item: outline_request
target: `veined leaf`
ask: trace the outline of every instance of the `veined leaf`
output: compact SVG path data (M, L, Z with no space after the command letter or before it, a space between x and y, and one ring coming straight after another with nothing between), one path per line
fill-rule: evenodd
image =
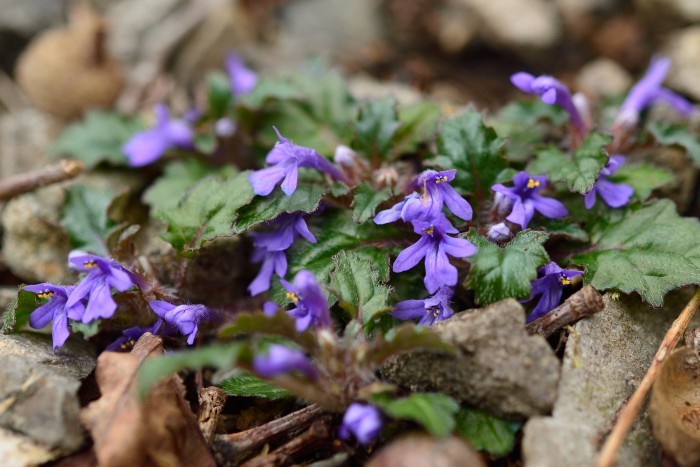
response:
M67 189L67 199L62 210L62 224L68 232L73 247L79 249L105 256L109 254L105 241L110 232L116 225L109 217L107 211L115 195L108 190L93 188L83 185L74 185Z
M3 315L2 332L7 333L20 329L29 322L29 317L31 313L43 303L37 298L36 294L24 290L24 285L19 287L17 297L7 308Z
M697 135L684 126L664 121L651 123L647 128L651 133L659 144L668 146L673 145L677 145L683 147L687 151L696 167L700 167L700 142Z
M409 420L419 423L432 435L438 437L444 437L452 433L456 425L455 416L460 406L449 396L439 393L414 393L407 397L400 399L392 399L385 397L375 397L371 401L393 418L404 420Z
M358 223L363 223L374 217L376 209L381 203L387 200L391 197L391 191L387 188L377 190L365 181L354 188L353 192L354 198L351 206L353 209L353 220Z
M652 191L663 186L668 184L673 181L673 174L666 170L651 164L625 164L616 171L613 175L609 177L611 181L618 183L624 183L630 185L634 190L633 198L637 200L644 201L651 195Z
M390 152L392 145L392 140L400 124L396 108L396 101L390 97L385 99L368 101L361 105L355 127L356 136L354 147L369 160L385 160Z
M274 400L294 396L290 392L285 389L281 388L263 380L249 373L241 372L240 373L224 380L216 385L223 389L229 396L248 397L256 397Z
M341 307L345 308L352 317L360 318L364 324L371 320L377 315L389 309L387 302L390 288L380 283L377 271L373 269L371 264L362 259L355 251L342 251L333 257L335 268L331 276L331 286L338 295Z
M515 436L521 425L520 423L508 421L500 419L480 410L472 408L462 408L456 416L457 428L457 432L462 436L467 439L472 447L478 450L487 452L492 455L503 456L509 453L513 449L515 442Z

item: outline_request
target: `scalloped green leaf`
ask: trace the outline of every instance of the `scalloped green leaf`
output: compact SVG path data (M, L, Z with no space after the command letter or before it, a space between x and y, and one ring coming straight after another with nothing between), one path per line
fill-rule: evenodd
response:
M366 101L360 107L358 117L355 123L355 140L353 147L365 156L369 160L385 160L392 149L392 140L400 124L396 107L396 101L392 98L383 98L385 99Z
M108 217L108 208L115 196L111 191L104 189L98 189L83 185L73 185L66 190L67 198L62 210L61 223L68 233L73 248L91 252L105 256L109 254L105 242L111 231L117 224Z
M647 128L659 144L668 146L675 145L683 147L688 153L696 167L700 167L700 141L695 133L685 126L665 121L660 121L649 124Z
M293 397L293 394L286 390L263 380L247 372L241 372L238 374L228 378L216 384L230 396L243 397L255 397L275 400L289 397Z
M513 450L515 443L515 436L521 425L521 423L504 420L491 415L489 413L473 408L462 408L456 416L456 431L462 436L467 439L472 447L480 451L484 451L496 456L504 456Z
M651 164L625 164L616 171L609 179L614 182L629 184L634 190L633 199L644 201L650 196L653 190L664 186L672 182L674 178L672 173L666 170Z
M37 298L36 294L24 290L24 285L21 285L18 289L17 297L9 304L3 315L2 332L7 333L19 330L29 322L29 316L34 310L45 302Z
M439 393L414 393L407 397L399 399L392 399L385 397L376 397L371 400L388 415L396 419L413 421L420 424L432 435L438 437L448 436L454 429L456 425L455 416L459 409L459 405L449 396Z
M385 201L391 198L391 191L388 187L378 190L366 182L364 182L353 188L353 200L351 206L353 209L353 220L358 223L364 223L374 217L377 207Z

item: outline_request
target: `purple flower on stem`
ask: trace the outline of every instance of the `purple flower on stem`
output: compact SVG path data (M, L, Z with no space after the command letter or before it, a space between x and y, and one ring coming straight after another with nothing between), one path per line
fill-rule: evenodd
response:
M582 275L583 271L573 270L564 270L552 261L538 271L542 277L531 282L532 289L530 297L522 302L528 302L538 295L541 296L539 301L531 313L527 318L527 323L531 322L547 313L559 305L565 285L570 285L572 278Z
M140 282L140 279L114 261L90 254L74 251L69 256L69 266L78 271L88 274L77 284L68 297L67 306L71 307L87 297L88 301L81 322L88 323L99 318L111 318L118 306L112 297L111 291L112 287L118 291L123 292Z
M634 192L633 188L627 184L611 182L607 177L611 175L624 163L625 157L621 155L612 155L605 167L601 170L599 178L590 192L585 195L584 201L587 209L591 209L596 204L596 194L600 196L607 205L613 208L618 208L628 203L630 198Z
M168 150L176 147L185 148L192 148L194 133L188 122L182 119L170 119L169 110L165 104L158 104L155 108L156 124L153 128L134 134L124 145L122 151L128 157L130 166L137 167L148 165L156 161Z
M249 177L255 194L265 196L271 193L277 184L282 181L281 187L284 193L288 196L292 195L296 189L298 176L298 167L304 167L313 168L326 173L336 180L345 181L345 177L340 170L313 149L295 145L281 135L277 129L273 126L279 140L268 154L266 158L266 163L275 165L253 172Z
M229 78L231 89L234 95L238 96L241 95L246 94L254 88L257 82L257 74L247 67L240 56L235 53L230 53L227 58L225 65Z
M424 325L431 326L437 322L442 321L452 316L454 312L450 305L450 301L454 294L452 287L440 287L438 292L433 296L423 300L408 300L397 303L394 309L390 314L396 318L404 320L420 318L419 325Z
M511 222L520 225L522 229L526 229L536 210L546 217L557 219L565 216L569 213L562 203L555 199L542 196L538 193L546 186L546 176L532 176L521 170L513 179L514 187L508 188L501 184L492 185L491 189L496 192L497 202L512 204L512 208L510 214L505 218Z
M266 355L257 355L253 358L252 365L255 372L260 376L266 378L273 378L281 374L288 373L292 371L299 371L311 380L315 380L318 376L318 372L312 363L302 351L288 348L282 345L273 344L268 347L268 351Z
M49 322L53 322L52 327L53 350L63 345L69 336L68 323L68 319L76 320L80 320L84 312L84 307L82 303L78 302L72 305L68 305L68 297L74 288L69 286L59 286L48 283L42 283L40 284L25 286L24 290L34 293L41 299L49 299L48 302L38 307L30 314L29 321L30 326L35 329L41 329L46 326Z
M379 212L374 218L374 222L380 225L394 222L400 219L408 222L408 219L412 218L416 212L420 210L421 196L417 193L414 192L404 198L404 200L396 204L390 208Z
M126 329L122 332L122 336L118 338L112 343L108 345L105 349L110 351L131 350L135 344L143 334L149 332L153 334L157 333L163 322L162 319L158 319L154 324L148 327L141 327L137 326Z
M280 277L284 277L287 270L287 261L286 254L282 251L268 251L264 249L259 249L254 252L252 256L251 261L255 264L263 262L257 275L249 285L248 290L252 297L266 291L269 290L271 280L273 273Z
M692 110L692 104L681 96L666 88L661 87L671 65L671 60L666 57L653 57L648 69L643 78L632 87L621 107L615 120L615 124L628 128L635 126L639 120L639 116L642 111L656 101L664 101L681 114L688 116Z
M361 444L367 445L379 435L382 425L382 419L380 411L372 405L359 403L356 402L350 405L346 411L339 432L339 438L346 440L350 437L350 434L354 435Z
M161 300L154 300L149 302L149 305L156 314L167 323L175 327L184 335L188 337L187 341L188 345L193 345L198 328L199 321L208 317L209 313L208 309L203 305L181 305L177 306Z
M287 291L286 296L294 302L297 307L287 312L296 319L296 329L300 332L306 330L309 326L313 324L320 327L328 327L331 325L330 314L326 298L314 275L310 271L302 270L296 274L293 285L284 280L279 280Z
M432 222L420 221L413 221L414 231L422 236L418 241L401 252L393 263L393 271L399 273L415 267L425 257L425 273L424 283L429 293L435 293L441 286L454 286L457 282L457 268L449 263L448 255L460 258L472 255L476 252L476 248L472 243L465 239L451 237L446 234L459 232L449 222L444 214L440 213Z
M520 72L511 76L510 81L520 90L527 93L537 95L547 104L556 105L564 109L569 115L570 122L578 135L583 136L588 133L588 129L574 101L568 88L558 80L550 76L544 75L537 77L525 72Z

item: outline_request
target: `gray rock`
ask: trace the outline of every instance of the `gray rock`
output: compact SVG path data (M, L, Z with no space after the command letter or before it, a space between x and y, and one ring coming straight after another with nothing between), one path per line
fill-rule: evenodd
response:
M0 17L0 31L8 31L28 37L37 33L51 26L63 23L67 0L0 0L0 9L3 13Z
M432 327L442 338L458 347L458 354L454 356L439 355L433 352L419 351L397 356L388 362L383 369L385 376L394 383L414 389L440 391L502 417L519 419L549 413L556 397L556 391L559 374L559 361L545 339L540 336L528 336L524 326L524 309L516 300L508 299L483 308L460 313L445 321L436 324Z
M4 467L24 467L41 465L56 458L60 455L52 451L46 447L37 443L26 437L8 430L0 428L0 459L2 459Z
M614 61L604 58L599 58L585 65L581 70L577 78L578 89L595 98L614 96L619 95L627 91L633 82L629 73Z
M672 62L672 66L667 78L666 83L675 90L680 91L689 95L696 100L700 100L700 82L697 78L700 74L700 26L694 26L677 31L673 34L664 48L663 53L671 58Z
M17 355L3 355L3 363L0 369L0 427L20 433L53 450L66 454L74 451L82 445L85 439L85 435L79 419L79 402L76 394L81 383L73 378L59 375L42 365L33 364L28 360Z
M87 341L75 338L69 339L64 346L58 348L54 354L52 348L52 339L50 335L33 332L18 332L13 334L0 335L0 359L12 356L20 357L32 366L39 366L58 375L77 380L82 380L94 370L96 357L94 350Z
M594 465L596 452L605 436L612 427L612 420L623 402L632 394L644 375L666 331L687 300L686 294L671 295L663 309L654 309L644 304L635 296L623 296L619 301L606 294L604 300L606 307L604 311L577 323L567 342L558 396L552 417L535 417L525 424L522 448L526 467L550 467ZM658 465L657 447L649 429L647 412L643 411L618 455L618 466Z

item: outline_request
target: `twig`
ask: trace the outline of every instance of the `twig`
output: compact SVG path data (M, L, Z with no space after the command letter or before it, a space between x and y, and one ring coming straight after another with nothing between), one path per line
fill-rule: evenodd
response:
M604 309L604 303L600 294L591 285L587 285L567 299L563 304L536 320L528 324L526 328L529 334L539 334L548 337L555 333L556 331L581 319L599 312Z
M700 288L698 288L692 298L668 330L646 374L633 394L619 412L617 420L601 451L597 465L599 467L611 467L615 462L618 450L626 437L637 415L640 410L653 383L662 363L679 341L695 312L700 306Z
M40 187L66 180L76 177L82 173L84 165L81 161L68 159L52 165L33 171L13 176L0 180L0 200L5 200L24 193L30 192Z
M242 459L252 452L279 437L293 431L297 432L305 428L309 425L323 412L321 408L316 405L311 405L305 408L281 418L272 421L263 425L239 433L224 435L220 435L216 437L217 445L217 450L222 451L226 458L233 459Z
M207 442L211 443L218 424L220 414L224 407L227 397L226 393L222 390L215 386L209 386L199 391L199 403L198 422L203 435Z

